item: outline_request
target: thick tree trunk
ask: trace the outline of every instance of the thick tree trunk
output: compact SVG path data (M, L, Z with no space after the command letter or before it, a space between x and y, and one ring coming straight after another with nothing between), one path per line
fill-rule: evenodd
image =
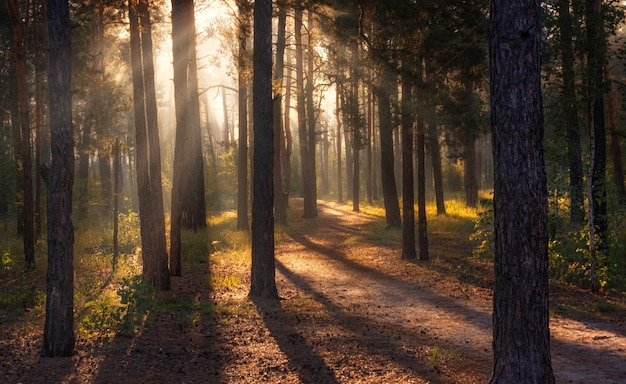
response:
M560 43L561 49L561 58L563 81L562 89L563 105L563 114L566 120L566 126L567 156L569 168L569 175L570 221L581 226L584 221L584 195L582 153L580 137L580 127L578 123L578 113L576 95L574 64L574 57L572 45L573 33L572 20L570 14L570 0L558 0L558 6L559 14L558 19L561 39Z
M412 88L408 81L408 76L403 76L402 83L401 123L402 145L402 221L403 225L402 236L402 259L409 260L416 259L415 226L414 197L413 160L413 140L414 136L413 127L414 123L412 113Z
M364 95L363 99L366 100L367 132L367 136L365 141L366 145L366 191L368 204L373 204L374 197L373 184L373 151L372 147L374 142L373 137L374 122L373 121L373 104L371 92L367 92L367 96ZM365 93L365 87L363 87L364 91Z
M393 138L393 132L389 94L386 83L381 86L375 88L376 97L378 101L378 107L380 130L381 173L381 180L386 217L387 228L401 228L400 212L396 184L394 169Z
M417 138L417 149L416 147L418 163L417 177L418 221L418 243L419 251L418 258L421 260L429 260L429 248L427 232L426 201L426 193L425 189L426 185L426 180L425 176L426 172L425 139L425 131L423 114L418 111L417 122L417 130L416 134Z
M71 75L72 71L71 34L69 3L64 0L49 0L47 15L50 46L49 51L49 77L51 137L51 149L52 156L50 169L44 172L48 193L47 207L48 215L48 261L46 307L46 316L43 339L42 356L47 357L72 356L75 343L74 322L74 285L73 254L74 232L72 218L72 191L74 176L74 144L72 122L72 86Z
M492 0L490 10L491 121L495 170L494 190L495 272L493 331L494 366L490 384L537 383L550 384L555 382L551 365L548 296L547 184L543 150L543 116L540 79L541 67L541 5L539 0L512 2L504 0Z
M271 30L272 4L271 0L256 0L254 4L254 46L253 113L255 134L254 139L253 203L252 210L252 259L250 296L274 299L279 299L275 281L273 192L273 172L274 164L273 160L272 87L272 47Z
M23 19L21 14L20 5L17 0L8 0L7 2L13 28L13 51L15 74L17 85L17 94L19 102L20 145L17 149L19 154L18 168L21 172L23 192L23 231L22 229L25 263L26 269L35 269L34 232L33 180L32 175L31 132L29 117L29 106L26 64L27 54L26 48L27 32L27 23Z

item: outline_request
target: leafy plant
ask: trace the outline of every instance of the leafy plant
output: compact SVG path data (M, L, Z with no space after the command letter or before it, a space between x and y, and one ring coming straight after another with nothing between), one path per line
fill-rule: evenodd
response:
M144 281L143 275L137 275L130 278L123 278L121 285L117 292L119 299L119 304L107 303L108 302L101 303L95 306L83 322L83 326L86 331L91 334L96 334L105 335L111 332L124 335L131 336L138 330L145 319L154 308L155 288Z
M472 253L475 257L493 259L495 255L494 244L494 214L493 199L481 199L479 202L478 216L474 223L474 231L470 236L470 240L479 242L479 245L473 249Z
M43 303L45 299L45 294L34 285L21 286L7 293L0 293L0 308L13 309L21 309L25 310L34 307Z

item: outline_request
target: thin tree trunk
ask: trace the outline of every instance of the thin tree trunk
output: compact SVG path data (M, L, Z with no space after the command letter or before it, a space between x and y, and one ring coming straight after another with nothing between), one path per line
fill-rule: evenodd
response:
M341 107L340 88L341 88L340 84L336 84L336 110L335 112L337 121L336 134L337 165L337 197L338 203L343 204L343 189L342 166L342 126Z
M274 96L273 106L274 152L274 209L276 224L283 225L287 224L287 201L288 195L284 194L283 184L282 165L283 153L285 149L283 145L284 141L282 113L282 102L284 62L284 58L286 42L286 8L284 2L280 1L278 5L278 25L276 49L276 61L274 77L274 82L279 85L279 90Z
M605 45L605 38L603 28L602 0L587 0L587 16L588 52L589 61L588 65L589 93L591 100L592 110L593 134L595 138L595 145L593 154L594 162L591 179L592 185L593 222L597 230L598 239L597 244L597 249L603 256L607 257L609 252L608 243L608 228L606 182L606 134L604 110L603 64Z
M408 76L403 76L402 85L401 122L402 146L402 221L402 259L407 260L412 260L417 258L416 252L415 233L414 189L413 172L413 123L412 108L412 88L408 81Z
M418 162L417 177L418 221L418 243L419 251L418 258L421 260L429 260L429 248L427 232L426 201L426 194L425 190L426 185L425 172L426 168L425 143L425 131L423 115L418 109L417 124L417 130L416 134L417 138L417 158Z
M388 89L388 83L383 82L382 86L375 87L376 96L378 100L378 107L380 131L381 172L381 180L386 217L387 228L400 228L402 227L394 169L393 132L390 99Z
M34 230L33 185L32 170L31 139L31 131L29 119L29 106L26 63L27 55L26 43L28 22L23 20L19 2L15 0L7 1L13 28L13 52L19 104L20 140L18 168L21 172L23 189L23 235L24 257L26 269L35 269Z
M611 157L613 168L612 179L616 189L618 205L619 204L623 206L626 205L626 191L624 183L624 173L622 161L622 156L620 144L619 127L616 108L615 93L609 70L605 61L605 67L604 71L607 77L607 82L609 82L609 87L607 93L607 103L610 138Z
M237 3L239 14L237 21L237 36L239 44L239 50L237 58L239 91L238 96L239 119L238 132L239 139L238 144L237 179L237 229L242 230L249 230L248 215L248 105L248 84L249 80L248 67L248 41L251 31L252 4L247 0L238 0Z
M206 218L206 211L204 165L202 146L202 141L197 69L196 37L194 0L185 0L184 6L186 26L189 30L186 35L188 39L188 60L187 58L189 101L189 136L186 154L186 160L189 164L184 175L182 214L182 227L196 231L207 227Z
M567 152L567 156L569 168L570 202L570 222L580 225L584 222L584 199L583 170L581 154L580 129L578 121L578 113L576 97L575 75L574 68L574 57L572 45L573 33L572 20L570 14L570 0L558 0L559 15L558 19L561 39L561 59L563 78L562 92L564 111L567 126L566 130Z
M120 143L119 138L116 138L113 155L113 196L113 263L112 270L116 271L119 258L119 241L118 237L119 231L119 204L122 186L121 185L122 179L120 157L121 157L120 148Z
M316 110L314 106L314 90L315 86L314 79L314 54L312 33L314 28L313 11L309 9L307 12L307 34L308 38L307 57L307 73L306 92L307 116L308 120L307 127L308 162L306 181L302 186L306 189L304 203L304 216L310 218L317 217L317 185L316 162L316 140L317 136L316 125Z
M143 275L146 280L160 290L168 289L170 282L166 247L161 182L160 161L154 80L151 33L148 5L145 0L129 0L129 10L131 49L135 119L136 143L137 152L136 161L142 245Z
M182 267L181 258L182 240L181 236L182 224L182 213L185 165L185 159L187 154L185 149L188 142L189 128L189 102L187 61L189 56L189 40L186 35L189 31L186 24L184 4L185 0L172 0L172 27L174 78L175 115L176 123L172 188L170 224L170 258L169 262L170 274L174 276L180 276Z

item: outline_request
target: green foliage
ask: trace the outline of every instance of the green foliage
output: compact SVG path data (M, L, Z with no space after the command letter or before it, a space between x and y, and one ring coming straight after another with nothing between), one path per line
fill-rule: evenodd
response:
M470 236L470 240L479 242L479 245L473 249L472 254L476 257L493 260L495 256L494 243L494 214L493 199L481 199L478 204L479 208L477 214L478 216L474 223L474 231Z
M137 250L141 245L140 226L138 213L130 209L125 213L119 213L119 235L118 239L119 243L120 253L127 254L135 254Z
M8 292L0 292L0 308L4 309L13 310L21 309L24 310L40 305L45 301L45 294L34 285L20 286Z
M156 292L154 287L153 287L143 280L143 275L137 275L130 278L123 278L120 287L117 291L119 299L119 303L105 301L98 304L93 308L91 312L82 322L83 329L90 335L106 335L112 332L116 334L131 336L140 328L145 319L154 308L155 296Z

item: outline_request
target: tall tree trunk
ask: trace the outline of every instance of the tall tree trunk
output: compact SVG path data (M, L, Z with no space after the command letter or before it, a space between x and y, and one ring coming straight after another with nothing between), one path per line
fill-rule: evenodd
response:
M577 106L574 65L574 57L572 45L573 35L572 19L570 15L570 0L558 0L558 6L559 14L558 18L561 40L561 58L563 81L562 87L563 111L566 121L567 156L569 168L570 221L581 226L585 217L584 206L584 195L582 153L580 137L580 127L578 123L578 110Z
M478 196L477 171L476 140L477 130L474 104L473 99L474 81L467 79L464 81L465 89L466 104L468 109L469 118L465 126L466 134L464 140L463 162L464 166L464 186L466 197L466 206L474 208L477 206Z
M151 30L148 5L145 0L129 0L130 39L135 117L136 145L137 150L136 161L142 247L143 273L145 279L159 290L168 289L170 282L165 237L160 165L160 151L158 137L158 132L152 51Z
M291 129L291 102L292 80L292 71L291 67L293 50L289 49L287 53L287 61L285 81L285 100L284 123L284 143L280 144L284 146L284 148L281 152L281 161L283 180L283 194L286 196L284 202L288 208L289 202L289 197L291 182L291 158L293 147L293 139Z
M119 258L119 216L119 204L122 187L122 178L121 159L120 142L119 138L116 137L113 154L113 227L113 261L112 270L116 271Z
M495 273L493 325L493 340L494 362L490 384L531 383L553 384L555 381L551 365L548 296L547 183L543 150L543 114L540 77L541 71L541 3L537 0L526 0L515 2L504 0L492 0L490 7L490 54L491 122L495 171L494 189Z
M353 65L350 68L350 83L351 115L350 121L352 122L352 137L353 171L352 178L353 212L360 212L359 202L360 204L360 154L362 135L360 123L359 94L358 90L359 86L359 81L356 70ZM353 61L358 61L358 43L355 42L352 48Z
M239 121L238 133L239 137L238 145L237 178L237 228L240 230L249 230L248 217L248 107L248 84L249 80L248 59L248 48L247 46L251 31L252 4L247 0L237 0L237 4L239 12L237 31L237 36L239 44L239 50L237 59L239 91L238 95Z
M336 109L335 113L337 122L336 133L336 140L337 162L337 197L338 203L343 204L343 189L342 166L342 129L341 104L340 92L341 86L340 84L336 84Z
M437 215L446 215L444 192L441 154L441 150L439 140L439 136L435 116L434 104L428 103L429 111L426 115L428 119L427 126L427 133L426 140L432 161L432 167Z
M274 222L273 205L274 197L273 172L274 164L273 160L272 87L272 4L271 0L256 0L254 4L254 59L253 91L254 145L253 197L252 214L252 259L250 296L274 299L279 299L275 279L274 240Z
M307 41L308 45L307 50L307 74L306 91L307 128L308 162L306 181L303 185L305 189L304 208L304 216L310 218L317 217L317 185L316 162L316 140L317 136L316 125L316 110L314 104L314 87L315 89L314 62L313 33L314 25L313 12L310 8L307 12Z
M306 101L304 84L304 80L302 34L302 9L298 5L295 10L295 30L296 52L296 79L297 103L299 135L301 165L302 169L302 185L304 201L304 218L313 218L317 216L317 211L315 197L315 164L310 164L311 156L309 153L310 147L308 141L309 137L308 133L310 128L307 128Z
M46 315L43 338L42 356L49 357L71 356L74 351L75 342L74 323L74 284L73 255L74 233L72 218L72 191L74 176L74 144L72 122L72 100L71 75L72 71L71 26L68 0L49 0L47 11L47 20L49 35L49 102L50 110L52 159L50 169L44 172L48 194L47 206L48 216L48 261L46 305Z
M172 29L173 51L175 112L176 124L171 205L170 230L170 257L169 264L171 276L181 276L181 251L182 247L181 238L183 196L185 172L186 172L185 159L187 155L186 148L189 141L189 106L188 73L187 63L189 55L189 43L187 23L185 16L185 0L172 0Z
M418 110L417 123L417 128L416 137L417 135L416 145L418 165L417 174L417 190L418 208L418 243L419 251L418 258L421 260L429 260L429 248L427 232L426 199L426 180L425 176L426 172L425 140L425 131L423 115L422 111ZM418 105L424 105L422 103Z
M35 138L34 143L35 165L36 170L40 169L43 163L42 158L43 157L42 150L45 121L44 114L43 82L42 73L46 67L45 62L37 33L39 30L43 34L43 29L33 29L33 35L35 58L34 56L35 78ZM36 236L41 235L42 228L42 201L41 197L42 193L42 178L35 172L34 209L34 232ZM45 22L42 20L44 27Z
M378 107L380 131L381 172L381 181L386 217L387 228L401 228L400 212L396 184L394 169L393 136L392 117L391 113L390 98L388 88L388 82L383 81L383 84L375 88L376 97L378 101Z
M415 226L414 197L413 162L413 127L414 123L412 113L412 87L409 83L408 77L406 74L402 79L401 125L402 143L402 221L403 225L402 236L402 259L409 260L416 259Z
M186 160L189 164L184 175L182 214L182 226L187 229L196 230L207 228L206 217L206 211L204 165L204 159L202 149L202 141L198 84L196 42L195 13L194 0L185 0L184 7L186 26L190 31L185 35L188 39L188 54L187 63L189 99L189 138L186 153Z
M368 204L373 204L374 197L373 184L373 151L372 147L374 142L373 137L374 122L373 121L373 104L371 92L367 91L367 96L364 95L363 99L366 100L367 129L366 146L366 191ZM365 87L363 87L364 91L365 94Z
M606 44L603 27L603 21L602 0L587 0L586 4L587 8L588 60L588 70L589 92L592 109L592 127L595 144L593 152L593 166L591 178L593 213L593 221L598 236L597 249L603 256L608 256L608 228L606 182L606 131L604 118L604 88L603 63ZM592 291L600 288L592 286Z
M618 205L619 204L623 206L626 205L626 191L624 183L624 173L622 161L622 156L620 144L619 126L618 121L616 108L615 93L612 81L606 60L605 59L604 68L609 86L607 93L607 104L610 138L611 158L613 167L612 180L616 189Z
M29 119L29 104L26 63L27 55L26 45L27 41L27 17L24 21L18 0L8 0L7 2L13 28L13 54L19 104L20 140L18 169L21 170L23 191L23 240L25 263L26 269L35 269L34 232L33 182L32 174L31 131Z
M274 209L276 224L283 225L287 224L287 203L288 195L284 193L282 172L283 168L281 163L283 159L284 145L283 123L282 116L282 100L283 86L284 58L286 42L286 8L285 3L281 1L278 5L278 25L276 49L276 61L274 77L274 81L279 87L279 91L275 93L273 103L274 155Z

